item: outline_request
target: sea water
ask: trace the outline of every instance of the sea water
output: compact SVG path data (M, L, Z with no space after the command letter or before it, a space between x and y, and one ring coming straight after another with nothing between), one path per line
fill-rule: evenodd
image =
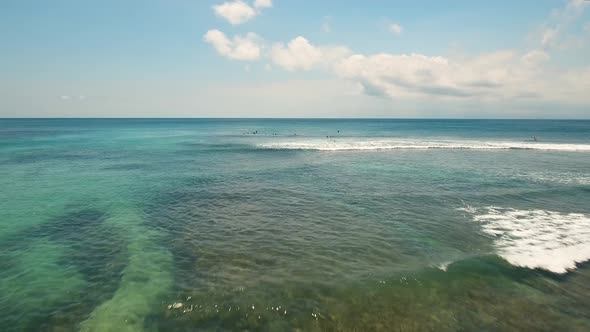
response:
M590 121L508 120L307 120L221 119L0 119L0 331L144 331L233 330L291 331L338 330L345 331L590 330L590 235Z

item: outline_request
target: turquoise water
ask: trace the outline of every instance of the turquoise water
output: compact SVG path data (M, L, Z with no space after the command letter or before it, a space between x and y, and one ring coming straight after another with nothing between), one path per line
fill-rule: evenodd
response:
M586 331L590 330L590 201L590 121L410 120L15 120L0 120L0 331L217 331L221 330L302 331L412 331L507 330Z

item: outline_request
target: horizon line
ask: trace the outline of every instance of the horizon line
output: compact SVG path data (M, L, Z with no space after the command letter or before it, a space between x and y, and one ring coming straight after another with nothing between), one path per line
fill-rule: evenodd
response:
M484 118L456 117L458 118L448 117L414 117L363 117L0 117L0 120L516 120L563 121L590 121L590 118Z

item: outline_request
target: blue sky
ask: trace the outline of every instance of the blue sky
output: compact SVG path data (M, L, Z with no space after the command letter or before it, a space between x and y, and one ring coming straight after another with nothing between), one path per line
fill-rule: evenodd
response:
M3 0L0 4L0 117L397 117L590 118L590 67L590 2L581 0L523 1L303 1L285 0L217 1L175 0L109 1L59 1Z

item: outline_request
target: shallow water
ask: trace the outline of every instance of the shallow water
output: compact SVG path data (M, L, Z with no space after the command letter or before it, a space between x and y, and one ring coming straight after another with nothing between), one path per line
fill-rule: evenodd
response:
M0 120L0 326L2 331L152 331L233 330L303 331L324 330L360 331L557 330L588 331L590 325L590 229L590 121L390 120Z

